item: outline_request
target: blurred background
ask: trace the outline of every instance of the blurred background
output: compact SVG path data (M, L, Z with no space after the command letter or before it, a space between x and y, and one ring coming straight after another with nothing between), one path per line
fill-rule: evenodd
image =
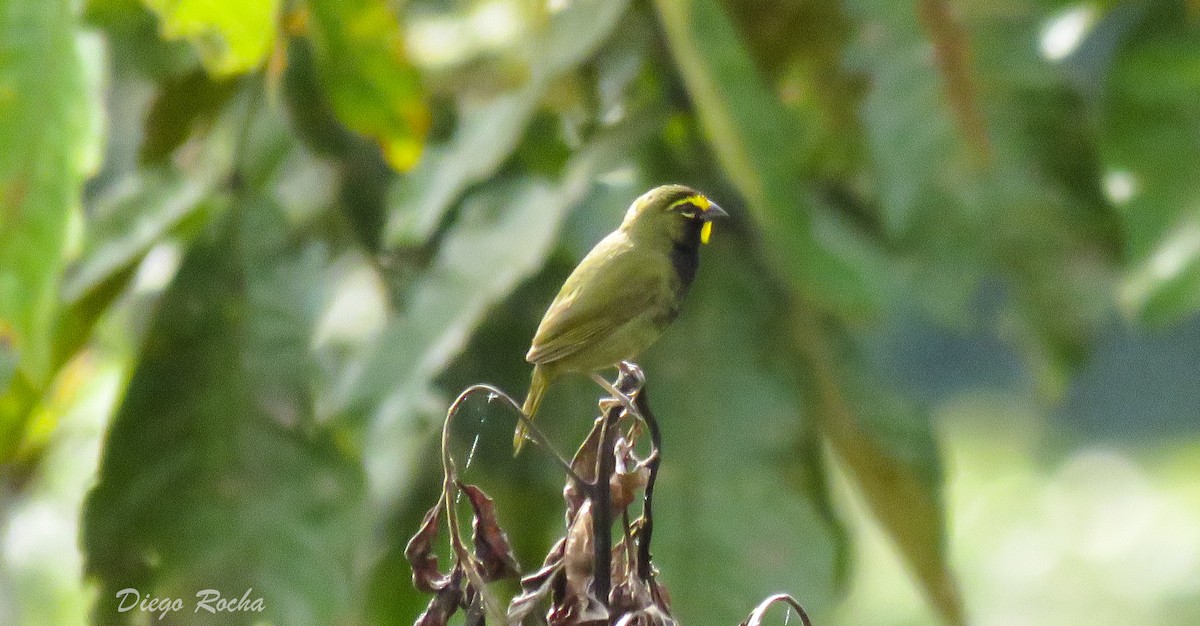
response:
M569 271L644 189L669 181L701 188L734 216L718 226L682 316L641 361L666 439L653 554L684 624L736 624L769 592L792 592L821 624L1200 624L1200 2L1008 0L88 0L0 0L0 623L155 622L148 613L117 614L115 592L126 587L187 603L166 623L411 624L428 599L412 589L402 547L438 494L437 431L448 402L467 384L486 381L523 396L530 371L523 357L539 318ZM561 473L538 449L511 458L512 413L480 400L467 403L455 429L455 453L493 497L527 572L562 530ZM540 414L548 433L568 454L589 428L599 390L583 379L558 383ZM267 612L203 618L190 612L196 590L263 596Z

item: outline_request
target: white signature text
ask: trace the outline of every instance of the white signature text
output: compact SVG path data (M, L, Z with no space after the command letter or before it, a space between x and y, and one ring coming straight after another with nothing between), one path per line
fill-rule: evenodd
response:
M250 597L253 589L249 588L241 597L224 597L217 589L203 589L196 593L196 600L193 612L197 613L202 610L211 614L245 612L261 612L266 608L262 597ZM185 604L181 598L155 597L149 594L144 595L135 588L126 588L115 593L118 603L117 610L122 613L134 610L155 614L160 621L169 614L182 610Z

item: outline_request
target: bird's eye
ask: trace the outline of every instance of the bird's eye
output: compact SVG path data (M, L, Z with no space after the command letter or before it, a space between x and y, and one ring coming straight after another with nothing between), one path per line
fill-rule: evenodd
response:
M684 211L681 211L681 215L688 219L692 219L696 217L697 213L693 210L688 210Z

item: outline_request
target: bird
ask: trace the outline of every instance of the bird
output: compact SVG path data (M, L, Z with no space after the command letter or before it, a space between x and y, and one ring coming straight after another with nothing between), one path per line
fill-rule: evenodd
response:
M532 422L551 383L566 373L591 374L635 357L654 342L677 316L698 269L700 246L710 240L714 219L728 217L725 211L705 195L687 186L673 184L656 187L637 198L627 211L620 226L594 246L569 275L538 326L525 360L533 365L530 387L521 409ZM526 422L519 420L514 435L514 456L519 453L527 435Z

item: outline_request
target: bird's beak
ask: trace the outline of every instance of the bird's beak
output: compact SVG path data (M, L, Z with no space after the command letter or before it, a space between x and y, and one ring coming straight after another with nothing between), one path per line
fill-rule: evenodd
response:
M701 243L706 244L709 242L713 228L712 219L728 217L727 212L722 209L719 205L710 201L699 217L703 222L700 235Z
M708 222L718 218L725 218L729 216L727 212L714 202L710 201L707 208L698 216L704 221Z

